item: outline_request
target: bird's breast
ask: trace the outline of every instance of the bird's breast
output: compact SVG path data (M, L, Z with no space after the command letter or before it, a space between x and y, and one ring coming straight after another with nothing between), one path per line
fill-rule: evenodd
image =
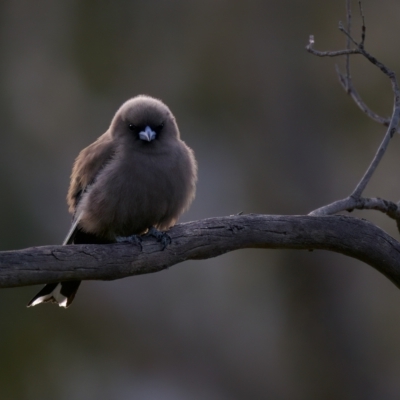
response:
M173 158L160 156L156 157L149 156L143 157L116 159L103 170L87 193L83 205L83 215L81 225L84 230L109 238L117 236L126 236L143 233L152 226L162 229L167 229L174 224L179 215L183 210L187 191L185 187L182 168Z

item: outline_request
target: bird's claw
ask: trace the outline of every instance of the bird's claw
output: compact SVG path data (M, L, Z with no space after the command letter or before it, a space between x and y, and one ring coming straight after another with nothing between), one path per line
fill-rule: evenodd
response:
M127 243L134 244L140 246L140 249L143 250L142 245L142 239L137 235L132 235L130 236L117 236L116 238L116 242L119 243Z
M152 236L156 238L158 242L160 242L162 245L162 250L164 250L172 241L171 237L165 232L160 231L153 227L152 227L148 230L147 235L148 236Z

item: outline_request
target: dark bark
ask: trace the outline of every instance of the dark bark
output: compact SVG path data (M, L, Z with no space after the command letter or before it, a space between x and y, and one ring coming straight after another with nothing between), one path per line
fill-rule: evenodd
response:
M206 219L177 225L168 232L173 242L162 252L162 245L153 238L143 237L142 246L129 244L45 246L0 253L0 287L4 288L71 280L112 280L134 275L156 272L189 259L197 260L215 257L230 251L247 248L282 249L300 249L307 250L320 249L334 251L360 260L380 271L400 288L400 243L379 228L367 221L347 216L285 216L248 214Z

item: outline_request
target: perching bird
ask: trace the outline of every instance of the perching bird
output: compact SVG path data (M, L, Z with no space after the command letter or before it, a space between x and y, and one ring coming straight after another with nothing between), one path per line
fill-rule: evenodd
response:
M175 224L178 218L190 205L195 195L195 187L197 179L197 165L193 152L180 138L180 134L174 116L164 103L152 97L141 95L126 101L116 113L108 130L93 143L81 151L74 164L67 199L69 210L73 215L72 226L63 244L73 244L112 243L116 241L134 240L135 236L149 232L165 240L165 235L157 230L167 230ZM63 307L68 307L73 300L80 284L80 280L48 284L28 303L28 307L45 302L54 302Z

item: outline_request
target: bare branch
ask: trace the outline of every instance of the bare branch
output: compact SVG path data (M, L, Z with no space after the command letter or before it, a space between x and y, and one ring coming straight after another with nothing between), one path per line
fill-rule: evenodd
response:
M395 74L388 69L388 73L392 82L392 86L395 94L394 99L395 104L391 120L388 128L383 140L380 145L369 167L351 195L347 198L336 202L327 206L320 208L309 214L312 215L320 215L324 214L327 215L332 213L346 210L356 208L353 204L359 200L361 195L366 187L384 155L391 139L396 131L399 124L400 116L400 93Z
M350 197L343 199L322 207L311 212L309 215L314 216L331 215L337 213L341 211L346 211L350 212L355 209L364 210L364 209L380 211L396 221L397 225L400 226L400 205L390 201L384 199L378 198L365 198L361 197L357 198L350 196Z
M378 198L360 198L356 204L355 209L367 209L376 210L384 213L388 216L393 219L398 223L400 223L400 209L399 205L390 201L384 199Z
M360 54L360 51L357 49L349 49L334 51L321 51L315 50L313 46L315 42L313 35L310 35L308 45L306 46L306 50L312 54L321 57L335 57L345 55L356 54Z
M361 110L369 117L376 122L385 126L389 126L390 122L390 119L382 117L371 110L363 101L359 95L353 84L350 71L350 55L355 54L362 54L368 59L380 68L384 68L383 72L387 75L390 74L389 70L382 64L378 62L375 58L369 55L364 49L366 30L365 19L360 0L359 3L360 14L362 19L362 28L361 41L359 44L352 38L351 33L352 21L351 2L350 0L346 0L347 29L344 28L341 22L339 24L339 28L346 36L346 50L328 51L319 51L314 49L313 46L315 40L313 35L310 36L309 43L305 48L312 54L321 57L336 57L344 55L346 56L346 74L344 75L341 73L339 68L336 64L336 69L340 82L347 94L349 94ZM352 43L356 45L356 48L351 48Z
M363 112L370 118L376 122L385 126L389 126L390 122L390 118L384 118L380 116L370 109L363 101L354 86L352 82L351 76L349 74L349 68L346 76L344 76L341 72L337 64L336 67L336 71L338 75L339 81L344 89L351 97L356 104L361 110ZM348 66L346 61L346 71ZM350 57L346 56L346 59Z
M361 195L385 153L388 145L391 139L397 130L400 118L400 91L395 73L368 53L361 47L359 47L360 52L373 64L379 68L382 72L388 76L391 81L394 94L394 107L391 119L387 131L381 144L380 145L376 154L365 174L351 195L357 197Z
M196 260L214 257L230 251L247 248L286 249L322 249L341 253L360 260L372 266L389 278L396 286L400 287L400 244L382 230L367 221L345 216L322 216L324 217L257 215L244 215L214 218L177 225L169 231L172 242L163 252L159 243L152 238L144 238L142 251L138 245L123 244L47 246L0 253L0 288L12 287L71 280L113 280L135 275L157 272L189 259Z
M350 94L360 108L369 116L380 123L387 121L374 113L364 104L352 84L350 73L349 54L360 54L377 67L390 79L394 96L394 104L392 116L389 122L386 133L374 157L364 175L350 196L313 211L309 215L325 215L361 207L367 204L361 196L384 155L391 139L398 128L400 117L400 91L395 73L366 51L364 47L366 31L365 20L362 8L359 1L360 12L362 20L362 28L361 41L359 44L351 35L351 12L350 1L347 0L346 4L347 12L347 29L343 27L343 23L339 23L339 28L346 36L346 49L341 51L329 52L318 52L312 49L314 42L314 37L310 38L307 50L316 55L323 56L333 56L346 55L346 76L343 76L337 68L339 79L346 92ZM356 49L350 49L352 43ZM397 218L396 219L399 227L399 222Z
M388 128L384 138L379 147L371 163L363 177L353 192L351 196L357 197L361 196L361 195L379 164L385 153L388 146L389 142L393 136L397 129L399 123L400 113L400 105L396 105L393 114L391 122Z
M365 19L364 15L361 1L359 1L359 5L360 15L362 19L362 25L361 29L362 29L361 41L360 45L363 49L364 46L366 34L366 28ZM349 33L351 33L350 31L349 29Z
M352 81L350 69L350 54L347 54L346 57L346 68L345 66L346 75L342 74L338 65L335 66L338 77L341 84L347 94L351 96L353 100L360 109L369 117L376 122L385 126L389 126L390 119L381 117L370 109L363 101L354 86ZM351 35L352 14L351 7L351 0L346 0L347 32ZM365 40L365 34L366 30L364 17L363 12L361 6L361 2L359 2L360 11L362 18L363 23L362 24L362 41L360 45L364 46ZM350 38L346 35L346 49L350 50L351 46L351 42Z
M347 93L349 93L349 86L351 81L350 64L350 56L348 53L346 56L346 76L345 83L344 87ZM351 4L351 0L346 0L347 20L347 28L348 32L351 32L352 19ZM348 37L346 40L346 49L350 49L351 47L351 43ZM337 70L340 69L336 65Z
M356 201L355 199L351 197L347 197L347 198L335 201L332 203L323 206L310 212L308 215L311 216L317 216L332 215L342 211L350 211L354 210L356 205Z

